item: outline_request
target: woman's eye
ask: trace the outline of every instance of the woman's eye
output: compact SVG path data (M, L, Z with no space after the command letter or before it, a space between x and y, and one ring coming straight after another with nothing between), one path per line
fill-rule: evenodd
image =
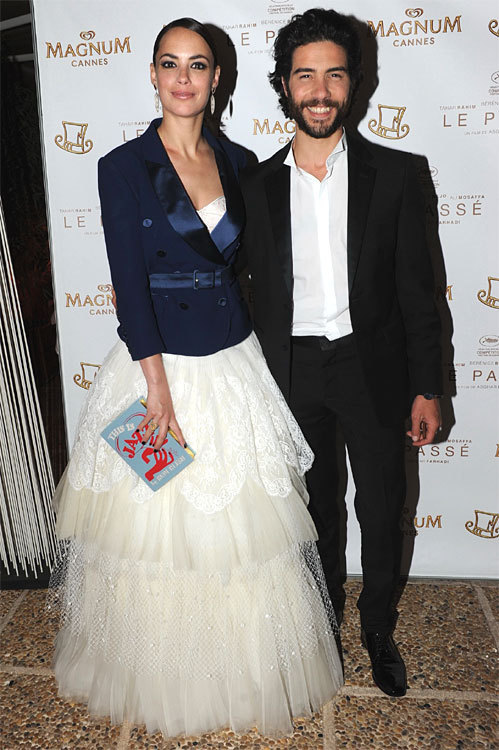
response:
M199 70L203 70L207 68L207 65L201 62L194 62L192 66L195 69Z
M172 61L165 61L161 63L161 66L164 68L171 68L175 67L175 63Z

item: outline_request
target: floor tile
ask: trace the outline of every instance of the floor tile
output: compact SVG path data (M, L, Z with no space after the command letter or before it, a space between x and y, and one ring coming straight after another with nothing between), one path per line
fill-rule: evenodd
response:
M360 640L360 626L359 613L356 603L361 591L362 585L360 580L349 580L345 587L347 597L345 606L344 619L341 628L341 638L343 654L345 682L348 685L368 686L372 685L370 662L366 651L362 646Z
M480 588L484 594L490 605L493 614L496 619L499 619L499 584L496 583L495 585L484 585L478 584Z
M108 720L90 717L81 705L68 702L58 697L55 683L52 677L28 676L3 673L0 685L0 711L2 715L2 750L87 750L110 750L117 747L120 734L120 727L110 725Z
M471 584L458 585L454 582L449 584L441 583L410 583L406 586L398 607L400 615L394 637L406 662L409 686L420 688L478 690L496 690L498 675L498 655L489 627ZM341 631L346 685L373 686L367 651L360 644L359 622L355 604L360 588L360 582L354 581L347 584L347 603L344 622ZM488 594L492 596L493 587L489 587Z
M489 626L472 585L465 584L461 586L441 584L416 583L407 585L399 605L400 616L395 636L406 662L409 686L420 688L494 691L497 687L498 671L498 654Z
M45 590L30 590L12 619L2 632L0 652L0 662L16 666L39 667L50 667L52 657L55 633L57 633L59 620L58 614L48 612L45 605L47 595Z
M0 592L0 627L3 620L10 610L12 606L22 593L22 590L5 590Z
M496 705L487 703L444 701L433 700L417 701L406 699L363 698L346 696L337 702L335 709L335 733L337 750L365 750L374 748L381 750L492 750L495 746L495 731L498 715Z
M292 736L278 739L262 737L253 730L243 735L238 735L230 731L223 731L192 738L178 738L169 740L162 738L159 734L147 735L144 727L134 727L131 733L129 745L130 750L188 750L251 750L323 750L324 744L322 726L322 719L318 714L311 718L295 721L295 730Z

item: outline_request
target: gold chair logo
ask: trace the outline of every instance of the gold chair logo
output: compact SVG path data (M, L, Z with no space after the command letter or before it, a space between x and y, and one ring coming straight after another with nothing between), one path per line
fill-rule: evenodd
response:
M368 127L374 134L387 139L395 140L404 138L410 132L410 126L406 124L402 124L402 120L407 107L384 105L378 104L378 121L375 117L368 122Z
M489 31L496 36L499 37L499 21L496 19L491 19L488 25Z
M78 123L67 121L62 121L63 130L63 134L57 134L54 139L57 146L63 150L73 154L87 154L92 148L94 143L90 140L85 140L88 123Z
M75 384L84 389L88 390L101 366L100 364L95 364L84 362L80 362L81 369L81 373L77 373L73 376L73 380Z
M499 513L493 513L479 510L475 510L475 521L470 520L465 523L465 528L471 533L479 538L490 539L494 539L499 537Z
M499 278L488 276L488 290L482 289L477 294L478 300L485 305L493 309L499 309Z

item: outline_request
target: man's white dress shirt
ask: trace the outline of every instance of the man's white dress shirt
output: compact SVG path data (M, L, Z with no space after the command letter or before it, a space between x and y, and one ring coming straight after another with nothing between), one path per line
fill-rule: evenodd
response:
M293 297L294 307L292 336L325 336L331 340L347 335L352 332L349 309L347 261L348 160L346 139L344 134L326 161L327 172L322 181L297 166L292 147L283 163L291 168L290 199L293 272L294 282Z

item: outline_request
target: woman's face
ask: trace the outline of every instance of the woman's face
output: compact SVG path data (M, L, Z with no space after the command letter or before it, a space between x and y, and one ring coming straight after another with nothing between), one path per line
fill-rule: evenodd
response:
M164 113L170 113L182 117L190 117L198 115L204 111L213 87L218 85L220 67L214 68L213 55L208 45L200 35L188 29L177 27L167 32L161 40L154 65L151 63L151 80L159 95Z

